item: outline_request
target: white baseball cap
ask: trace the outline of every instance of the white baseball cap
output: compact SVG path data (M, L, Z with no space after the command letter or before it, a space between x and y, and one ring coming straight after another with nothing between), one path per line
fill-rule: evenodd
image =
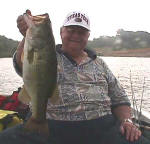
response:
M83 27L90 31L90 22L89 17L85 14L81 12L73 11L75 12L70 12L66 17L64 21L63 26L68 26L75 25Z

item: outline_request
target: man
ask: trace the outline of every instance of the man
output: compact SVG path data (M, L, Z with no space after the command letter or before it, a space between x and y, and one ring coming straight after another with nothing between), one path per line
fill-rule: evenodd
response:
M139 144L150 143L145 138L141 136L141 131L131 122L131 112L130 103L122 87L102 59L97 57L93 51L86 49L87 42L90 35L90 21L87 15L80 12L70 12L67 16L60 30L60 33L62 41L62 45L57 45L56 48L58 64L58 71L57 78L59 90L59 97L50 98L47 108L47 118L49 121L50 136L48 140L45 139L37 133L27 133L23 132L23 126L21 125L5 131L0 135L0 141L6 144L13 143L17 144L22 143L40 144L41 143L68 144L117 144ZM24 38L19 45L13 59L15 68L20 77L22 74L22 63L21 58L24 45ZM27 27L22 15L17 18L17 25L20 31L25 38Z

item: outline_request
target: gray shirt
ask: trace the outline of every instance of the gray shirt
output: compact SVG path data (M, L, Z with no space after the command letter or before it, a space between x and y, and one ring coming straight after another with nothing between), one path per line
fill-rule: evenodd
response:
M51 119L60 120L71 121L86 120L95 119L111 113L111 108L120 105L130 105L129 100L124 90L119 83L104 61L100 58L96 57L96 56L93 52L89 50L84 50L88 53L88 57L82 61L79 65L67 54L61 51L61 45L58 45L56 49L57 53L57 58L58 64L57 71L57 82L59 93L59 95L54 96L49 99L47 109L47 118ZM15 57L14 60L14 65L16 69Z

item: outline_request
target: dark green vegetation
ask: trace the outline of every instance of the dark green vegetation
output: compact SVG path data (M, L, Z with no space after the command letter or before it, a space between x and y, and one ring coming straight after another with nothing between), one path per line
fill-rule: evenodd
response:
M0 36L0 58L7 57L12 57L13 54L17 47L18 43L18 41L15 41L11 39L9 39L4 36Z
M101 36L98 38L94 38L93 40L89 40L88 44L88 48L95 49L99 54L99 49L101 54L101 51L103 55L108 55L106 54L119 51L132 50L143 49L144 51L144 48L150 48L150 33L143 31L135 31L137 32L130 31L126 31L122 29L119 29L117 32L116 36ZM11 57L17 47L18 43L18 41L15 41L11 39L9 39L4 36L0 36L0 57ZM147 54L147 51L146 52Z
M119 29L117 32L116 36L111 36L113 37L107 36L100 36L99 38L95 38L91 41L88 42L88 46L89 48L93 48L97 49L100 48L101 50L105 49L105 51L111 51L126 50L133 49L146 48L150 48L150 33L143 31L139 31L135 32L131 31L126 31L122 29Z

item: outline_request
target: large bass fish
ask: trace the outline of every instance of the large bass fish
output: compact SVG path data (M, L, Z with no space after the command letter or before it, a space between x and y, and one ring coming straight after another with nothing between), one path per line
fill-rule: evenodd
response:
M55 43L50 20L48 14L33 16L29 13L27 11L24 15L24 19L28 26L28 29L26 33L25 43L24 47L23 68L23 76L24 86L23 91L23 95L27 94L31 99L32 111L32 115L25 125L25 129L38 132L42 134L44 134L48 135L49 133L48 128L48 124L46 120L46 110L47 106L48 98L52 96L56 88L57 63L56 56L55 47Z

